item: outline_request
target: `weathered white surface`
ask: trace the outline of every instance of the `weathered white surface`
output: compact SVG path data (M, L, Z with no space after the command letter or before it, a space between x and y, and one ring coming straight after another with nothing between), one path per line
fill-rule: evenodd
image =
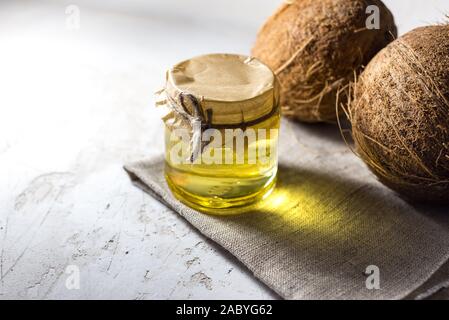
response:
M235 298L264 299L277 297L222 250L199 235L177 215L132 185L122 169L122 164L128 161L161 153L163 149L161 123L152 107L152 92L162 84L165 68L182 59L206 52L248 52L260 22L277 5L270 1L250 1L246 10L258 2L255 16L246 21L233 2L228 9L237 14L223 14L227 7L222 0L216 7L209 2L207 13L194 17L185 5L177 1L179 8L171 13L166 0L145 2L134 0L123 9L123 2L113 1L113 10L107 10L97 1L70 1L81 9L81 29L72 32L66 28L66 1L1 1L0 6L0 280L0 299L25 298L121 298L129 299L174 298ZM65 269L72 264L80 269L80 290L67 290ZM429 1L405 1L424 4L430 8ZM422 11L414 11L413 20ZM435 1L441 8L443 1Z

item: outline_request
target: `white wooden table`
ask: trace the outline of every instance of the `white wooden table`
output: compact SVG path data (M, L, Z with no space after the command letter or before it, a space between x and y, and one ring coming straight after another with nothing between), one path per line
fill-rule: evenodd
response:
M162 124L152 105L152 94L163 82L165 69L179 60L207 52L231 52L248 53L258 27L280 1L219 1L193 0L189 3L177 1L126 1L90 1L1 1L0 9L0 299L122 298L127 299L227 299L269 299L279 297L259 282L239 263L223 250L200 235L176 214L132 185L122 168L125 162L163 153ZM448 9L447 0L435 1L433 7L426 1L388 1L401 17L398 22L402 32L413 26L433 20L439 10ZM79 29L70 15L79 8ZM424 9L410 9L412 2ZM197 11L202 4L207 9ZM69 3L77 6L68 8Z

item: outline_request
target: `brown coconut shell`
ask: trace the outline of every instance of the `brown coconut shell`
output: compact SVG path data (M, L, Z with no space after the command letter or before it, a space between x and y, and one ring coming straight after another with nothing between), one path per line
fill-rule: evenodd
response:
M357 152L383 183L410 199L431 202L449 203L449 26L432 26L415 29L392 43L383 50L372 60L355 85L354 100L349 106L348 111Z
M383 48L396 37L397 31L392 14L380 0L294 0L285 3L268 20L259 32L252 54L272 68L278 76L281 87L281 104L284 115L301 121L312 122L334 121L336 117L335 104L337 91L345 87L353 79L378 51ZM366 12L368 5L376 5L380 10L380 29L367 30L366 21L369 16ZM343 94L339 99L346 99Z

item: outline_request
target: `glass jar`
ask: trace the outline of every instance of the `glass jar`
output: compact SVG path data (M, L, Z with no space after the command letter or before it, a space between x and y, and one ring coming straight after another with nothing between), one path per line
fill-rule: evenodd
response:
M280 121L279 93L276 78L269 68L256 59L240 55L222 54L215 54L197 57L177 64L167 72L167 81L165 89L161 92L162 98L158 104L165 104L168 112L163 119L165 123L166 162L165 171L166 180L173 193L180 201L197 210L214 214L233 214L268 196L274 188L277 176L278 158L277 150Z

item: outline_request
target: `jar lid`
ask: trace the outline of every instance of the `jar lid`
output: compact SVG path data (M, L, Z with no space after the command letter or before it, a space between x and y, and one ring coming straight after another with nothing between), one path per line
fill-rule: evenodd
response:
M195 117L200 117L212 127L241 126L245 127L262 120L272 114L276 105L278 94L276 79L270 68L255 58L232 54L210 54L197 57L178 63L167 72L167 81L165 91L167 97L172 103L181 104L182 109L188 114Z

